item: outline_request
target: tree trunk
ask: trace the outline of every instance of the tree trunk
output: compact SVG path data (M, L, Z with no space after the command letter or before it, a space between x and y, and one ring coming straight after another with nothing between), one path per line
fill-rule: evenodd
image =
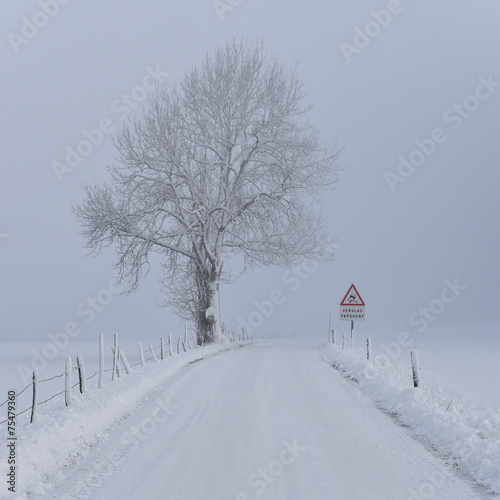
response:
M214 342L222 337L222 333L220 309L220 301L219 280L218 276L212 279L208 278L209 273L204 273L205 279L197 280L198 306L198 311L196 320L198 333L197 338L198 345L202 345L206 343ZM206 310L211 307L217 310L215 323L208 322L206 318ZM215 273L211 273L212 278Z
M205 309L199 311L196 323L197 323L197 343L201 346L212 341L212 325L206 320L205 315Z
M213 307L217 310L215 323L212 324L212 331L214 339L215 340L221 339L223 335L222 330L221 322L220 305L220 298L219 281L218 279L209 283L209 307Z

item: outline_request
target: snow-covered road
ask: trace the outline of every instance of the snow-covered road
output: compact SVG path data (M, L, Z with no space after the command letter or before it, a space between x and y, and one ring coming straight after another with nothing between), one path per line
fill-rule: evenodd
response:
M263 342L227 351L191 364L171 379L144 404L115 428L107 440L65 472L66 479L49 493L50 498L128 499L209 500L279 499L296 500L375 500L435 498L441 500L469 500L488 497L467 480L459 477L443 460L435 456L357 389L355 384L346 380L333 368L323 361L314 341L299 338L272 342Z

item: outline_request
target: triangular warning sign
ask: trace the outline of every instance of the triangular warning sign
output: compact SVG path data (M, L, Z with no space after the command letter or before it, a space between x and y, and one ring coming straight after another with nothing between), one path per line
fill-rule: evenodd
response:
M364 306L365 304L358 292L353 283L344 297L340 305L343 306L357 305L361 305Z

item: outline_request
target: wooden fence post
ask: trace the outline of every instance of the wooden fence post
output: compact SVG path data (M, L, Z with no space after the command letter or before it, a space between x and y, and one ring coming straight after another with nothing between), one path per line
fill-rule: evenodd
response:
M160 339L160 359L163 360L164 360L165 355L164 354L164 341L162 336Z
M336 342L336 338L335 331L336 330L332 329L332 343L335 344Z
M77 362L79 378L79 385L80 393L83 394L88 391L87 390L87 386L86 382L85 369L83 357L80 355L77 356Z
M120 357L120 348L118 344L117 349L115 354L116 358L116 365L117 375L119 379L121 376Z
M104 345L103 334L99 334L99 369L98 384L98 388L102 388L104 383Z
M125 355L124 351L120 349L120 358L123 363L126 373L128 374L132 373L132 370Z
M144 367L145 365L144 353L143 351L142 342L139 341L138 343L140 359L141 367Z
M372 350L371 337L367 338L367 360L370 361L372 357Z
M171 334L168 335L169 341L169 351L171 357L172 355L172 341Z
M112 380L115 380L115 376L117 375L119 369L118 366L118 337L117 333L114 334L113 347L113 357L112 376Z
M157 362L158 362L158 360L155 354L154 349L151 343L149 345L152 355L154 361Z
M33 371L33 390L32 409L31 413L30 424L34 422L37 416L38 393L38 370Z
M342 350L344 350L346 345L346 333L344 330L342 340Z
M65 364L65 403L68 407L71 403L71 382L72 362L71 357L68 357Z
M180 354L180 335L177 342L177 354Z
M421 384L420 379L420 369L419 362L418 351L411 351L411 358L413 377L413 383L415 388L419 388Z

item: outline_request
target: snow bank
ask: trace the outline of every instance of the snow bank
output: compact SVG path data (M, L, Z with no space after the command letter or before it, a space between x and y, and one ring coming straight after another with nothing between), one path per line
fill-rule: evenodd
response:
M428 374L421 367L422 388L414 389L409 354L407 366L400 366L386 361L381 357L372 362L366 361L366 352L362 350L343 350L331 344L323 348L323 359L338 369L345 377L355 381L362 390L376 401L379 406L396 418L399 423L409 427L412 433L422 440L444 458L493 493L500 493L500 411L486 404L472 400L468 395L453 385L445 384Z
M82 395L75 388L71 405L66 408L63 401L59 398L39 407L37 420L33 424L23 425L17 429L17 485L15 494L9 493L8 498L17 499L26 499L35 494L44 494L52 484L63 479L63 470L88 454L91 449L106 440L111 431L132 413L168 380L192 362L231 348L236 344L214 344L169 357L159 363L150 363L143 368L137 367L131 375L124 375L115 381L107 380L103 388L99 389L95 388ZM0 476L7 477L7 458L3 449L0 458ZM7 436L6 423L0 426L0 435ZM0 499L5 490L3 486L0 492Z

